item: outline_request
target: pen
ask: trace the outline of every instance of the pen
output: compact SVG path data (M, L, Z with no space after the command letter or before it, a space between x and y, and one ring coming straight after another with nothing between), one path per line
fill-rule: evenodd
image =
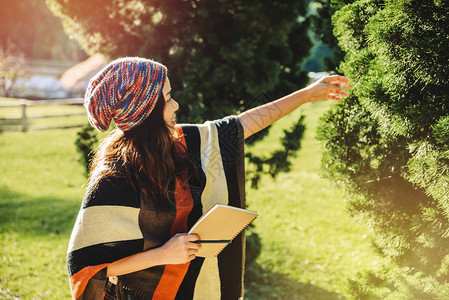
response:
M194 241L194 243L229 243L232 241L230 240L196 240L198 241Z

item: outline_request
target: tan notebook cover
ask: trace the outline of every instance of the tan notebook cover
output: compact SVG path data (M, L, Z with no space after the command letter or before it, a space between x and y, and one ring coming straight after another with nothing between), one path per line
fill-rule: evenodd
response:
M204 257L215 257L246 227L255 219L258 217L259 213L239 208L220 204L216 204L211 208L193 225L188 234L195 234L199 235L202 248L198 251L197 256Z

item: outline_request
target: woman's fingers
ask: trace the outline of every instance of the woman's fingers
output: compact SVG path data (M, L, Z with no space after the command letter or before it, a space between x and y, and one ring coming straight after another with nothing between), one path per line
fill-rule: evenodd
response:
M195 243L195 241L199 240L199 236L194 234L190 235L186 233L177 233L168 241L162 246L162 250L163 255L161 260L166 264L179 264L188 262L195 258L198 251L201 247L201 243Z
M344 100L339 96L348 97L349 95L349 94L343 91L339 90L335 91L331 91L327 97L326 98L326 99L339 100L339 101Z
M196 241L200 239L198 235L196 234L189 234L191 235L186 235L187 241L191 242Z
M342 101L342 98L338 97L340 96L347 97L350 95L346 91L341 90L343 89L350 89L350 86L344 83L329 83L329 89L330 87L329 95L327 99ZM335 82L337 77L340 81L347 80L346 82L350 82L345 77L338 75L333 75L335 76L330 76L326 78L330 78L334 77L334 80L330 80Z
M330 85L332 85L332 87L339 89L350 89L350 86L344 83L335 83Z
M187 235L189 234L182 234L183 236L183 242L187 251L194 250L195 252L195 253L201 248L201 244L200 243L196 243L194 242L199 240L199 236L195 234Z
M197 243L193 243L191 241L188 245L188 247L189 247L187 251L188 259L191 260L195 259L199 249L201 248L201 244Z
M333 92L333 94L337 94L345 97L349 96L349 93L346 92L341 90L336 90L338 91Z
M193 243L191 242L187 244L188 249L200 250L199 249L201 248L201 244L199 243Z
M342 89L350 89L350 86L346 84L342 83L335 83L331 84L328 84L328 86L331 90L336 91Z
M350 83L350 80L343 76L339 75L331 75L326 77L325 80L326 83L341 83L343 82Z
M192 255L196 255L198 253L198 249L191 249L187 251L187 253L189 256Z
M195 249L197 250L201 248L201 244L199 243L195 243L195 241L198 241L200 239L198 235L194 234L191 234L186 236L186 242L188 243L187 245L189 249Z
M339 101L343 101L343 99L333 94L330 94L326 99L334 100Z

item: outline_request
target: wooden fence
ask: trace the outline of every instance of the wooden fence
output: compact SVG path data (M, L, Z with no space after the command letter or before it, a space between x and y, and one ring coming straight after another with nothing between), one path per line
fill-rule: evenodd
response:
M0 131L21 131L25 132L31 130L61 129L82 127L86 123L80 124L71 125L63 126L29 126L29 120L32 119L55 118L61 118L66 117L86 115L86 112L79 112L59 114L43 115L27 115L27 107L38 106L69 105L83 105L83 98L73 98L71 99L40 100L33 101L22 99L16 103L12 104L0 104L0 109L7 108L14 108L20 107L21 115L20 117L0 117L0 122L17 122L21 125L6 125L0 124Z

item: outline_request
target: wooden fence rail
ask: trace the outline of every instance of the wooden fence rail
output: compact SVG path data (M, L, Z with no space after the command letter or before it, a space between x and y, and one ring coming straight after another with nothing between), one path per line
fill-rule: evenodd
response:
M19 117L0 117L0 122L5 121L20 121L21 125L1 125L0 129L3 131L21 131L25 132L31 130L63 129L70 128L75 128L84 126L84 124L80 124L64 126L49 126L43 127L29 126L28 120L34 119L51 118L61 118L66 117L86 115L86 112L79 112L59 114L47 115L38 115L28 116L27 111L27 107L38 106L68 105L83 105L83 98L73 98L71 99L40 100L33 101L22 99L19 100L18 103L10 104L0 104L0 109L5 108L14 108L20 107L21 112Z

